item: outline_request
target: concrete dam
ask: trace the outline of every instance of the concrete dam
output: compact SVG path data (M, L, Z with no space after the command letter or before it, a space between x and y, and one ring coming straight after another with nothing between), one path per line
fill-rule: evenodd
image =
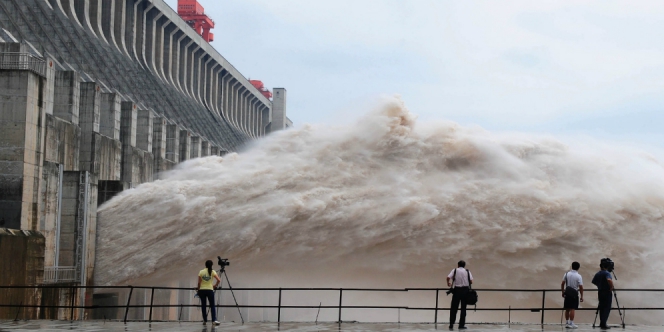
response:
M272 99L248 80L170 7L162 0L0 0L0 272L0 285L88 285L93 283L97 223L97 207L121 191L159 178L159 174L186 160L234 152L248 142L293 125L286 113L286 88L274 88ZM6 291L8 301L46 305L71 300L81 305L91 302L90 292L41 292L14 289ZM58 318L57 312L35 308L21 312L23 318ZM9 308L0 308L0 317L9 317Z

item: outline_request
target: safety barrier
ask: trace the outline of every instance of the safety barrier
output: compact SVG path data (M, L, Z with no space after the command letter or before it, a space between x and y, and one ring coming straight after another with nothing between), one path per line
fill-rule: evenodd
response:
M448 288L412 288L390 289L368 288L233 288L233 291L271 291L278 292L278 302L272 305L251 305L247 304L217 305L218 308L265 308L277 310L277 323L281 323L281 311L289 309L336 309L338 313L338 323L343 322L342 312L346 309L394 309L432 311L432 319L429 323L438 324L439 311L448 311L449 308L439 306L440 291L445 292ZM123 321L127 322L128 311L132 308L149 308L149 317L147 321L153 321L153 308L178 308L180 318L184 307L199 307L199 304L154 304L155 290L167 290L176 291L180 290L193 291L195 288L183 287L122 286L72 286L40 285L38 286L0 286L0 290L7 289L68 289L72 295L82 289L129 291L126 304L110 305L77 305L73 300L77 296L72 296L72 301L67 305L27 305L20 303L2 303L6 299L0 299L0 307L7 307L19 309L26 308L45 308L70 309L72 321L74 317L74 309L80 309L93 310L107 308L125 309ZM356 305L349 305L343 301L344 294L350 292L411 292L414 291L423 291L435 294L435 306L431 307ZM545 307L547 293L552 292L560 294L561 289L475 289L480 294L487 292L528 293L541 294L542 306L532 307L479 307L471 309L478 311L505 311L514 312L525 311L541 313L541 324L544 325L544 312L549 311L560 311L561 307ZM304 291L326 291L338 293L338 305L320 305L316 306L306 305L283 305L281 296L286 292L302 292ZM150 290L150 304L130 304L134 290ZM619 308L622 312L629 311L662 311L664 307L629 307L623 306ZM664 292L664 289L617 289L616 292ZM579 308L578 311L595 311L595 308ZM587 294L597 290L585 290ZM230 289L224 288L220 291L229 291Z
M76 267L44 267L44 284L53 284L67 282L76 282Z

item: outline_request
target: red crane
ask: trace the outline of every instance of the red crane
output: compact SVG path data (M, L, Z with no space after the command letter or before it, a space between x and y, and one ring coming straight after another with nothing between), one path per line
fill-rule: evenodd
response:
M214 40L214 34L209 31L215 27L214 21L204 13L204 9L197 0L178 0L178 15L184 20L200 35L209 43Z
M265 97L269 99L272 98L272 94L269 90L265 88L263 82L259 80L250 80L250 83L262 93Z

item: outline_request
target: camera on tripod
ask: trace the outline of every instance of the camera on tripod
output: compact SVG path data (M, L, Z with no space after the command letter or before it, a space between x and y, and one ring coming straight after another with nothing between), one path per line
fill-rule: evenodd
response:
M600 262L600 266L605 268L608 272L613 272L615 267L614 264L614 263L611 259L607 257L608 258L602 258Z
M230 263L226 257L226 259L222 259L219 255L218 257L218 265L222 267L223 268L230 265Z

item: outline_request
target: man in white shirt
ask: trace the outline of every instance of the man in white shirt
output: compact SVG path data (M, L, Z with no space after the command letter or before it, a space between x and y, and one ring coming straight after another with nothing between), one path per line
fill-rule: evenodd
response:
M473 278L471 272L465 269L466 263L462 260L458 262L458 268L451 271L447 278L447 283L448 287L454 287L452 291L453 293L453 297L451 302L450 315L450 323L449 328L452 329L456 320L456 316L459 305L461 305L461 311L459 321L459 330L467 329L465 326L467 299L470 284L472 284Z
M583 303L583 284L582 277L578 272L581 264L573 261L571 270L565 273L561 284L562 296L564 299L565 316L567 321L566 328L575 329L579 327L574 324L575 311L579 306L579 300ZM579 297L579 292L580 294L580 300Z

